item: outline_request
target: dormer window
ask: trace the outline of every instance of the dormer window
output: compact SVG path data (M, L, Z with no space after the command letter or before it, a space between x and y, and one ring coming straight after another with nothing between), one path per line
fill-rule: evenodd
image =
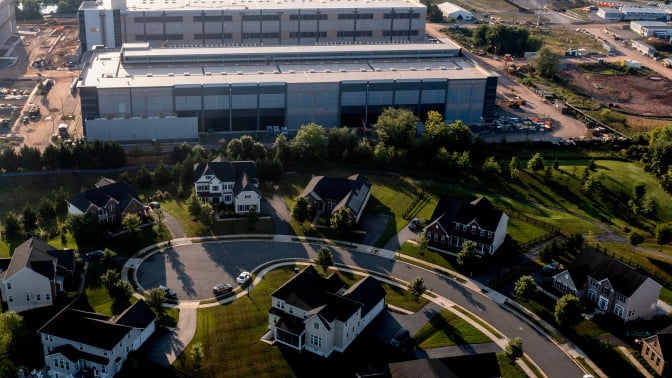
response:
M485 231L481 229L480 232L480 236L484 236L485 232Z
M214 177L211 175L207 175L206 174L205 179L210 180Z
M472 226L471 228L471 232L472 234L476 234L476 230L477 230L476 226Z

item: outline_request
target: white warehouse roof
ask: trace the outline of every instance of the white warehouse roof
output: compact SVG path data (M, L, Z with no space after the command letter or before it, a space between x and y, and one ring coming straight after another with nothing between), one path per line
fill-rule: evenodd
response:
M96 1L87 1L83 2L85 8L114 9L143 10L171 10L190 9L233 10L263 10L302 9L317 8L321 9L338 8L356 8L360 9L375 8L394 8L425 7L419 1L411 0L369 0L358 2L350 0L100 0Z
M449 2L445 2L438 5L438 7L446 18L457 18L460 14L462 17L462 19L469 19L473 18L472 13L457 5Z

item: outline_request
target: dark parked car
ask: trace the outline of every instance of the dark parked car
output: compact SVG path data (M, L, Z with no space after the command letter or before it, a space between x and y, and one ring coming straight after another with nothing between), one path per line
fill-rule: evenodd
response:
M547 273L551 273L562 270L563 269L563 265L561 263L557 262L551 262L542 268L542 272Z
M216 297L217 296L223 295L229 293L233 290L233 288L231 284L219 284L213 287L213 293Z
M408 226L412 231L416 231L420 229L422 226L422 220L419 218L415 218L413 219L412 219Z
M176 300L177 298L176 292L173 290L165 286L161 285L158 288L164 291L166 298L173 300Z
M410 334L408 330L404 328L402 328L398 330L398 331L390 341L390 345L394 347L401 347L404 345L411 339Z
M102 258L103 254L104 256L104 251L100 250L95 250L93 251L88 252L84 255L88 258Z

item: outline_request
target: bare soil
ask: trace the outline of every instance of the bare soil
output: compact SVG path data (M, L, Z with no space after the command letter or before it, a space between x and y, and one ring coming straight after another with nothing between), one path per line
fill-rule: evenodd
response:
M620 75L610 75L588 72L584 72L579 69L564 71L562 76L568 79L570 83L578 92L595 99L606 105L612 104L614 108L630 113L645 116L660 116L669 117L672 112L672 83L669 79L658 76L641 76L624 74Z
M70 86L73 80L80 76L77 64L69 68L68 62L78 63L75 56L79 38L76 19L67 19L46 24L19 24L19 38L11 38L0 48L11 51L10 56L17 58L13 66L0 68L0 88L25 94L19 98L0 94L0 104L10 105L19 108L9 114L0 114L0 118L11 118L12 127L0 129L0 134L10 134L12 138L21 140L27 146L43 149L51 142L59 124L66 122L71 138L81 137L81 120L78 97L70 93ZM40 116L26 124L21 119L34 104L40 108ZM37 88L39 82L48 79L54 80L54 85L48 93L44 94ZM31 64L38 59L42 59L46 63L41 67L35 67ZM73 120L61 120L76 114Z

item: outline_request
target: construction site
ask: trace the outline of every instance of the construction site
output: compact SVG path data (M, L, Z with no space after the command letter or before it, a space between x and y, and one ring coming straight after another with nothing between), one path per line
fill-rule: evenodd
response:
M22 145L44 149L50 142L60 139L64 141L77 139L81 134L81 119L76 115L80 113L77 95L72 89L72 83L79 78L79 70L77 54L78 40L77 20L73 18L67 19L51 19L47 22L39 24L19 24L17 34L8 39L0 48L5 53L0 62L0 149L15 147ZM58 132L60 126L66 125L66 131Z

